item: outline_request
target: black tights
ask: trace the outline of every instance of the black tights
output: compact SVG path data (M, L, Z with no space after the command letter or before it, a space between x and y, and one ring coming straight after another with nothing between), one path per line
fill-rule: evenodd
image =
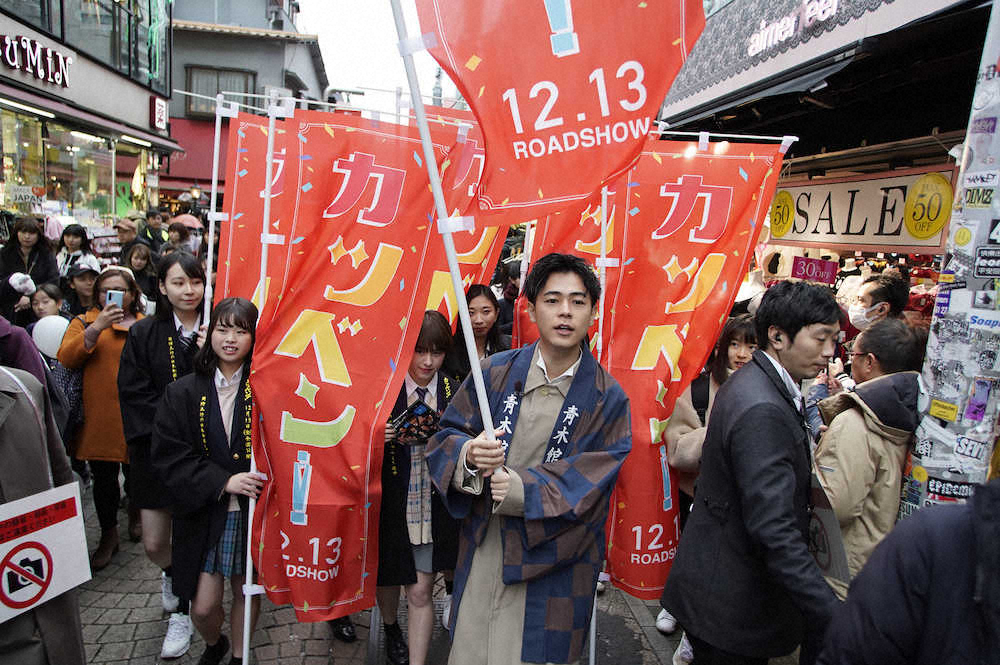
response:
M96 510L100 525L102 530L108 530L117 526L118 521L117 517L120 500L119 472L122 465L118 462L113 462L92 460L89 462L93 478L93 493Z

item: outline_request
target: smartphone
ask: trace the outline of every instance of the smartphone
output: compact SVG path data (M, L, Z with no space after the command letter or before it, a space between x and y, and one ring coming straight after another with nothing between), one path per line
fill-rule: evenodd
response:
M106 303L111 304L116 304L119 308L123 308L123 300L124 292L119 290L108 290L106 293Z

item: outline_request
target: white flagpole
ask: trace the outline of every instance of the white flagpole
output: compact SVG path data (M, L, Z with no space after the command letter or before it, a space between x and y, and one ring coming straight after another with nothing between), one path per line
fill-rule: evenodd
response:
M268 129L265 168L264 201L262 219L260 273L258 285L259 309L262 311L266 302L266 288L268 253L269 247L275 240L270 231L271 194L273 167L274 139L276 132L276 118L290 116L287 108L279 104L277 94L273 92L268 104ZM244 605L242 658L245 665L250 665L250 644L252 637L250 630L251 605L252 597L264 593L263 586L253 583L253 566L251 552L253 515L255 511L256 500L252 496L249 500L247 534L245 556ZM255 458L251 449L250 462L250 473L258 473ZM258 328L260 324L260 316L258 316Z
M597 346L597 360L601 360L604 344L604 329L606 278L607 248L606 236L608 228L608 187L604 186L601 193L601 216L599 278L601 289L599 304L599 324Z
M400 48L409 85L411 101L414 110L421 139L425 162L434 199L436 215L442 224L439 228L444 243L451 280L458 304L460 324L462 328L485 433L489 441L495 441L493 420L486 393L482 373L479 369L479 361L469 313L451 231L447 226L448 215L426 117L412 56L406 48ZM408 43L406 23L398 0L390 0L400 45Z
M236 109L230 105L227 105L222 94L217 94L216 99L216 111L210 207L208 218L209 223L208 236L208 253L206 259L206 282L205 287L203 321L208 322L213 298L213 260L216 222L226 221L229 217L224 213L219 213L217 209L218 185L220 154L221 126L223 117L233 118L236 114Z

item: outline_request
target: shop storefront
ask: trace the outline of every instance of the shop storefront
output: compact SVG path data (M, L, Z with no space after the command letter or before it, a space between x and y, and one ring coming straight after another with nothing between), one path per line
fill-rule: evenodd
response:
M83 223L109 255L115 250L113 220L132 209L144 210L159 203L157 175L164 156L180 149L168 134L166 97L170 89L169 3L164 0L146 0L81 2L77 0L0 0L0 151L3 161L0 173L0 219L8 220L19 213L44 216L48 233L55 234L68 223ZM0 236L5 236L7 225L0 223Z

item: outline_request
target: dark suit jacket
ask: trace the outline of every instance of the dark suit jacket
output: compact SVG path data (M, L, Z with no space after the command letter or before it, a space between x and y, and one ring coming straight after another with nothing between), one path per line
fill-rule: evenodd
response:
M808 550L809 500L811 465L807 430L787 388L763 351L756 351L752 361L734 374L717 393L705 440L696 499L664 592L663 604L688 632L716 647L738 654L760 658L787 655L802 641L806 631L824 631L837 601Z

